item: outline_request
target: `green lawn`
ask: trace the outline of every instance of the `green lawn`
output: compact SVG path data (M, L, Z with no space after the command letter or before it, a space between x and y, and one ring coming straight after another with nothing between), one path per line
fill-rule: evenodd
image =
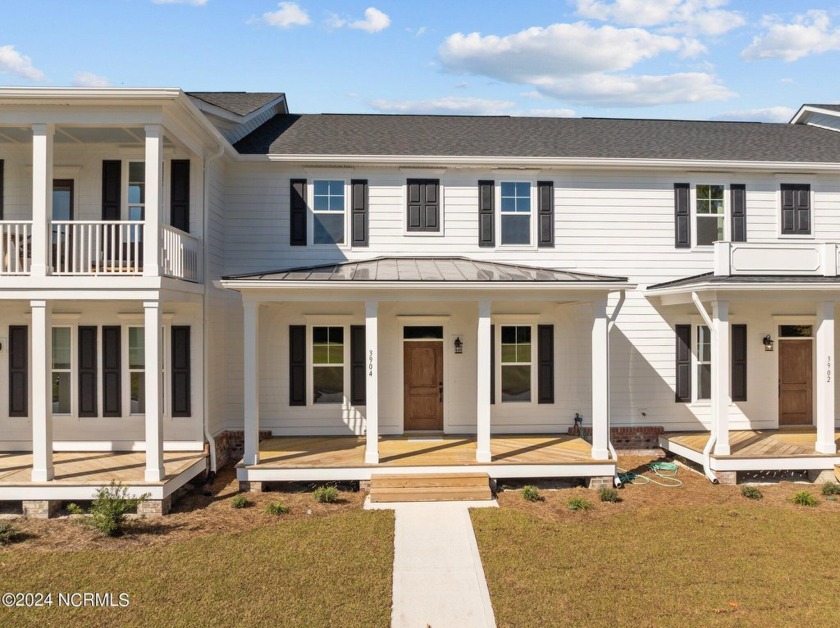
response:
M247 531L207 535L141 549L123 550L46 551L26 549L28 540L0 552L1 592L127 592L131 598L129 608L65 608L11 609L0 608L0 626L84 625L167 626L217 625L386 626L390 624L394 521L391 511L363 511L353 510L322 518L283 520Z
M473 510L472 517L498 626L653 626L676 625L840 625L840 518L834 509L797 509L786 504L748 503L731 491L733 503L687 505L674 498L669 506L624 509L626 505L596 504L592 512L569 514L560 498L529 511L509 500L510 508Z

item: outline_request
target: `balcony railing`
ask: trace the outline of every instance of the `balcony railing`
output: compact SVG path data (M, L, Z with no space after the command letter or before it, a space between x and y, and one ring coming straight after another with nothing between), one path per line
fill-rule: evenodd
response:
M31 235L32 221L0 221L0 275L26 275L30 273L31 251Z
M53 275L100 275L104 274L141 275L143 268L143 221L51 221L50 267Z
M161 230L162 249L161 272L167 276L194 282L200 282L201 258L201 244L199 239L190 234L173 227L162 225Z
M741 275L771 275L838 276L838 242L793 242L781 241L761 243L726 242L722 241L714 243L714 274L718 276Z

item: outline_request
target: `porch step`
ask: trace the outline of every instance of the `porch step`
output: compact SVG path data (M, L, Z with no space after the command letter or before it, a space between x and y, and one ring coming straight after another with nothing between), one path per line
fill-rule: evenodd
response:
M372 503L395 502L458 501L484 501L492 499L489 474L484 473L450 473L446 474L427 474L409 475L387 474L371 474L370 499Z

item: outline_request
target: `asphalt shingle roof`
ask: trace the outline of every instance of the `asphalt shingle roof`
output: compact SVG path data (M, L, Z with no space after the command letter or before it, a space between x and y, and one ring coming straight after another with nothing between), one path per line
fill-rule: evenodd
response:
M284 95L283 93L236 92L187 92L188 95L195 98L240 116L246 116Z
M568 118L346 114L286 114L273 117L234 145L241 154L312 155L385 155L428 156L615 158L806 162L840 162L840 134L804 125L745 122Z
M461 257L381 257L368 260L346 262L224 277L227 280L244 279L270 281L310 281L345 282L349 281L468 282L573 282L627 282L625 278L511 264L482 261Z

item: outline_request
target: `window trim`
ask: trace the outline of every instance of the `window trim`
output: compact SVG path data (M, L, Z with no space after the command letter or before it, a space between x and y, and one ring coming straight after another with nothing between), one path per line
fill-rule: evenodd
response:
M130 168L132 163L139 163L144 165L144 173L143 188L145 197L145 187L146 183L145 174L146 164L145 159L139 159L129 158L123 160L123 166L121 175L122 181L122 200L123 204L121 208L121 215L125 221L130 221L130 206L142 205L143 209L143 217L140 221L145 222L145 218L146 200L144 199L143 203L130 203L129 196L129 186L131 181L130 176Z
M703 321L692 325L692 329L694 344L694 351L692 351L692 402L707 405L711 405L711 384L714 373L713 344L712 331ZM700 384L699 367L704 364L709 364L710 370L710 386L708 398L700 398ZM699 331L702 327L708 329L709 339L709 358L708 362L700 360L700 344Z
M534 251L538 250L537 214L538 192L535 178L510 177L501 177L496 180L494 193L495 207L496 247L508 250L521 250ZM511 212L503 213L502 208L502 197L501 190L504 183L528 183L530 192L529 233L529 244L503 244L502 221L502 215L525 215L521 213L515 214ZM558 187L555 182L555 189Z
M346 175L331 176L325 174L319 177L307 179L307 197L306 201L307 209L307 246L316 249L351 249L349 227L349 215L352 209L350 198L352 191L350 180ZM315 181L342 182L344 191L343 226L343 243L315 243L314 239L315 233ZM335 212L316 212L327 214L335 214Z
M311 322L306 322L306 374L307 378L306 401L305 407L329 409L339 408L343 410L352 407L350 399L350 373L351 369L350 340L350 324L343 322L336 323L324 320L323 321ZM314 349L313 330L317 327L327 327L342 328L344 340L342 365L343 369L343 401L336 403L315 403L313 394L314 384L314 372L316 368L313 357Z
M446 185L442 177L440 172L405 172L406 175L401 184L402 232L403 237L440 238L445 236L445 191ZM436 180L438 184L439 214L439 229L436 231L414 231L408 229L408 180Z
M533 317L527 317L512 319L492 320L496 328L495 337L493 341L495 345L495 380L492 384L495 390L496 404L502 407L530 408L538 406L538 384L536 338L537 324ZM530 366L531 370L530 385L530 400L526 402L520 401L504 401L502 395L502 331L503 327L529 327L531 331L531 355ZM522 365L525 363L516 363Z
M723 186L723 201L724 205L723 214L724 228L723 241L731 241L731 223L732 219L731 198L731 189L732 181L728 178L724 179L704 176L690 179L689 184L689 196L691 227L691 250L697 249L703 251L709 251L713 250L714 244L698 244L698 237L699 233L698 224L698 217L702 215L697 213L697 185L719 185Z
M775 204L776 226L776 234L779 239L786 240L799 240L812 241L816 239L815 210L815 177L811 176L800 176L798 175L794 177L786 176L775 176ZM787 234L783 233L782 204L782 185L809 185L809 201L811 228L809 234Z

